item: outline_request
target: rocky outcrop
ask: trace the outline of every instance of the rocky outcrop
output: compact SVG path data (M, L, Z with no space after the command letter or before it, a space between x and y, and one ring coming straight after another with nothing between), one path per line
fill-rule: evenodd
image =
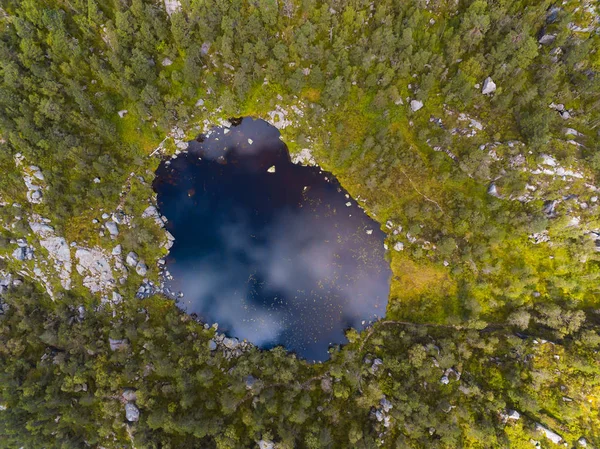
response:
M181 4L179 0L164 0L165 9L169 17L174 13L178 12L181 8Z
M55 265L54 267L59 276L62 287L68 290L71 288L71 272L72 268L70 248L66 241L63 237L58 237L54 236L40 241L40 245L47 250L50 258L54 261Z
M312 155L310 149L304 148L299 152L292 155L292 161L294 164L307 165L312 165L310 166L316 165L316 161Z
M23 179L27 188L26 196L29 202L34 204L38 204L42 202L43 192L46 189L45 180L40 168L34 165L26 166L24 162L24 158L20 152L14 155L15 163L22 171Z
M84 277L83 284L94 293L106 291L114 286L115 282L109 260L109 256L104 253L102 249L97 248L80 248L76 250L75 256L78 261L76 268L78 273Z

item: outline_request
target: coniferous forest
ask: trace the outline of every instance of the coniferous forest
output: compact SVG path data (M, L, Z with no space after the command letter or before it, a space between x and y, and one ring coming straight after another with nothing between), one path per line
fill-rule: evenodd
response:
M0 0L0 448L261 448L505 448L600 447L600 6L593 0L328 0ZM293 158L331 172L386 233L386 257L393 272L385 317L361 331L347 330L348 344L332 347L329 361L312 364L279 347L266 351L223 335L217 326L185 313L159 288L172 239L156 209L152 181L160 161L180 153L198 134L248 115L276 125Z

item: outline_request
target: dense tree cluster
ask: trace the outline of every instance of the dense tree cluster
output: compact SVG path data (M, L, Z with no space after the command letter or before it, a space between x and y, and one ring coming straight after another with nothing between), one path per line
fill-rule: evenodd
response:
M206 121L249 115L272 119L274 111L293 123L281 131L292 152L309 147L321 166L331 171L384 227L389 220L390 245L402 236L405 251L389 253L394 274L387 319L359 335L350 330L348 344L323 365L310 366L279 349L267 352L253 351L231 360L207 348L213 334L160 297L139 301L130 297L113 311L80 291L62 292L54 303L30 284L6 293L0 323L0 429L1 447L254 447L260 439L275 441L279 447L530 447L530 440L544 440L535 423L552 429L573 445L581 436L598 445L598 290L600 259L589 233L600 225L589 187L600 181L600 33L582 30L600 16L596 4L577 1L484 0L448 1L185 0L168 2L145 0L0 0L0 219L5 223L34 212L52 218L55 227L81 241L97 241L97 235L88 226L90 210L113 209L131 173L149 177L157 162L147 156L177 126L193 137ZM41 205L28 205L15 154L42 168L48 187ZM539 183L528 168L547 156L586 175L584 180L559 176ZM7 261L17 239L29 233L26 222L18 220L0 230L0 270L11 269ZM149 220L122 237L126 248L151 248L158 232ZM122 394L125 388L135 388L141 417L135 425L125 424ZM124 200L125 208L135 208L134 196L146 191L136 186ZM128 340L125 348L111 352L108 338ZM488 76L498 86L492 95L481 93ZM551 236L550 244L531 243L541 233ZM556 200L558 212L548 213L546 203ZM505 418L509 410L518 410L521 419ZM384 396L394 408L381 412ZM247 375L259 380L248 389Z

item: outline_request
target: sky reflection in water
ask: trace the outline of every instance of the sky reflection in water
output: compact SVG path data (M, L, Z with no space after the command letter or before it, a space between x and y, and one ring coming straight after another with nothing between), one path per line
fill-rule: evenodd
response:
M391 273L384 257L383 241L385 236L377 224L362 212L331 175L316 168L291 164L287 149L275 128L260 120L245 119L225 134L223 129L216 129L202 142L192 142L189 152L159 167L155 184L160 210L169 220L168 229L176 238L166 265L174 278L170 285L172 290L185 292L179 305L189 313L194 312L209 323L215 322L229 335L248 340L265 349L279 344L309 360L327 360L329 344L345 343L344 330L349 327L362 328L361 322L385 315ZM275 173L267 172L274 165Z

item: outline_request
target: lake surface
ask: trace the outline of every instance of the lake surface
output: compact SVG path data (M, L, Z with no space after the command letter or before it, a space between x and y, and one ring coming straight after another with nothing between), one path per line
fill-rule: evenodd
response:
M229 336L247 340L262 348L280 345L306 359L322 361L327 359L329 345L346 343L344 332L349 327L361 329L364 323L385 315L391 272L384 258L384 235L379 225L365 214L332 175L317 168L293 164L277 129L263 121L247 118L233 121L231 128L217 128L191 142L188 152L160 165L154 185L160 210L169 220L167 227L176 239L167 260L167 267L174 279L168 285L171 290L184 292L178 304L189 313L195 313L208 323L216 322Z

